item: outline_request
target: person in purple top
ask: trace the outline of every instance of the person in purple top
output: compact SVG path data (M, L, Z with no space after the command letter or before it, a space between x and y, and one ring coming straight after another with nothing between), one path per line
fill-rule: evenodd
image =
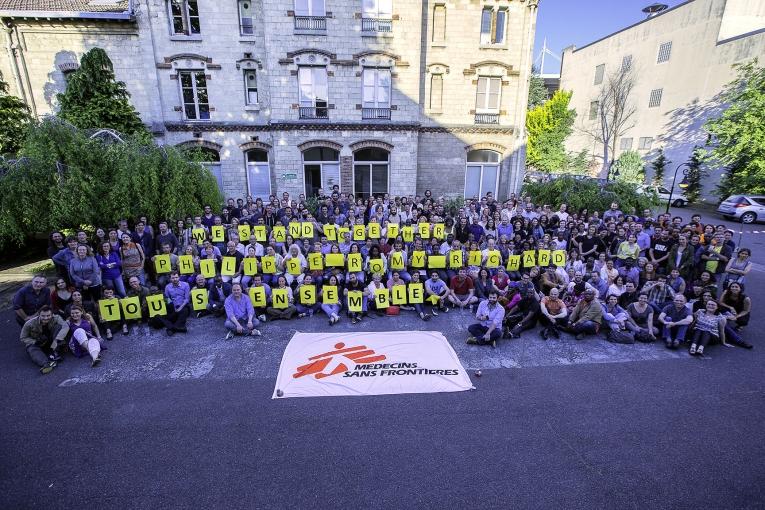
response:
M162 324L166 329L166 335L171 336L176 332L187 332L186 321L190 314L190 288L188 283L181 281L178 271L173 270L170 275L170 282L165 288L164 294L167 301L167 315L158 317Z
M114 289L118 296L122 298L126 296L125 286L122 277L122 265L121 260L117 252L112 249L111 243L105 242L100 245L100 253L96 254L96 259L101 270L102 280L102 284L109 288Z
M236 335L248 334L252 336L261 336L261 332L256 327L259 323L258 319L254 317L255 313L251 300L247 296L243 294L241 283L233 283L231 293L225 300L224 306L226 317L225 326L228 331L225 339L229 339Z

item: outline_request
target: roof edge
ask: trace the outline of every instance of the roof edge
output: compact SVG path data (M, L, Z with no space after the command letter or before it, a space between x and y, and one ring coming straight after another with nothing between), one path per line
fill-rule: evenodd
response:
M686 0L686 1L660 12L653 16L648 17L633 24L611 33L607 35L573 50L572 53L575 53L588 47L594 45L615 35L647 22L658 18L670 12L694 2L694 0Z
M128 21L135 21L135 16L133 12L129 10L118 12L91 12L69 11L52 11L20 10L0 10L0 17L9 18L39 18L62 19L94 19Z

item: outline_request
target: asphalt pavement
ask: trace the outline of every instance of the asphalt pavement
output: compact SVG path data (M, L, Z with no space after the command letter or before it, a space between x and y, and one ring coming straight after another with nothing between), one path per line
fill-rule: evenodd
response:
M657 344L613 345L601 339L543 341L534 330L519 340L505 340L496 348L464 345L469 312L453 311L424 324L412 316L373 318L354 326L344 320L332 331L358 331L427 329L443 331L466 368L482 370L482 378L472 377L476 390L461 393L285 399L270 399L284 346L295 331L327 331L331 328L319 318L264 324L262 338L225 340L221 321L192 318L189 333L168 338L156 332L114 337L101 366L91 369L86 361L69 358L48 376L40 375L25 355L10 311L0 313L0 373L3 441L0 447L0 508L284 508L288 507L429 508L765 508L765 347L758 333L765 323L758 311L765 275L754 270L748 286L756 308L744 338L756 345L753 350L714 346L702 360Z

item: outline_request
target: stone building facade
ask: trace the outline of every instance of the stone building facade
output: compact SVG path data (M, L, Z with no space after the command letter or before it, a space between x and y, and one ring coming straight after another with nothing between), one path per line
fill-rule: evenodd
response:
M726 106L718 98L724 86L736 78L734 64L746 62L759 57L761 64L765 55L765 2L758 0L690 0L580 48L570 47L563 51L560 89L573 91L571 106L578 112L574 134L567 141L568 149L577 152L587 148L594 157L602 156L602 148L588 135L597 123L591 108L601 86L612 72L626 64L635 69L636 83L630 103L636 108L631 127L618 138L614 159L626 150L637 150L647 161L652 159L660 146L672 164L665 174L666 184L671 183L677 165L688 161L696 145L703 146L707 143L707 132L702 128L706 121L719 115ZM704 195L712 196L722 169L711 169L710 178L704 180Z
M112 3L83 0L60 0L55 10L42 12L32 0L0 0L0 17L6 30L6 50L0 57L0 71L14 93L29 102L38 117L56 111L55 94L66 87L65 74L76 67L79 57L94 45L105 48L114 62L117 78L127 83L134 104L159 143L203 148L210 156L212 168L226 197L265 196L271 193L311 194L335 185L360 197L375 194L409 195L431 189L435 195L470 196L491 192L501 197L520 189L525 161L524 126L537 0L118 0Z

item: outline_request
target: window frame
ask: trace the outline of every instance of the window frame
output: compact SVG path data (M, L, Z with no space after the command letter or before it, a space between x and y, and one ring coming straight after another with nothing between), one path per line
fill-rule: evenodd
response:
M298 10L298 2L301 0L294 0L293 4L295 16L304 17L313 17L318 18L327 17L326 10L326 0L315 0L317 1L321 1L321 14L314 12L313 0L305 0L307 7L307 11L305 14Z
M497 76L479 76L477 80L476 89L475 113L499 114L501 108L502 90L502 78ZM491 84L494 79L498 82L497 104L496 109L491 108L489 105L491 94ZM486 90L484 94L486 99L484 107L479 108L478 99L480 91L481 79L486 80Z
M361 0L362 8L362 18L368 18L388 20L392 20L392 0ZM370 2L375 5L373 9L367 10L367 2ZM382 7L389 7L389 12L382 12ZM388 4L385 6L381 5L384 3Z
M659 44L659 48L657 54L657 59L656 63L661 64L669 61L671 57L672 47L672 41L667 41Z
M253 199L260 197L265 200L272 192L273 187L272 183L269 150L258 148L253 148L244 152L245 171L247 184L247 190L249 194L253 196ZM265 168L267 170L268 182L268 193L264 195L259 195L252 192L251 184L250 171L251 167ZM264 153L266 156L266 162L249 161L249 154L255 152Z
M253 0L238 0L237 5L239 18L240 36L255 36L255 16L253 11L252 16L247 17L243 16L242 9L242 4L246 3L250 3L250 7L254 12ZM244 20L249 18L251 24L250 26L251 32L246 34L245 29Z
M244 87L245 97L245 106L255 106L259 105L259 97L257 81L258 81L257 70L255 69L244 69L243 72ZM256 97L256 101L251 103L250 98L250 89L253 88L249 86L248 77L249 72L255 74L255 85L254 90Z
M600 64L596 65L595 70L595 74L594 78L593 85L599 85L603 83L605 74L605 63Z
M307 181L305 177L307 165L314 165L319 166L319 176L321 185L320 189L331 189L334 184L331 184L327 181L326 176L329 170L325 170L325 165L336 167L336 175L333 167L333 176L337 177L336 185L341 185L340 151L331 147L323 146L319 147L313 147L301 151L301 156L303 176L303 189L306 196L312 196L307 188ZM314 148L331 149L337 153L337 158L333 160L327 159L305 161L305 153Z
M446 41L447 19L447 6L443 3L434 4L433 11L433 24L432 43L437 44L444 44ZM443 26L439 27L438 23L439 17L437 14L438 10L443 12L442 21L443 19ZM439 29L443 30L439 33Z
M494 185L492 190L490 190L494 196L497 196L503 158L501 153L488 149L477 149L477 150L467 152L465 156L465 172L463 192L463 198L470 199L475 198L472 196L468 197L466 194L468 181L468 167L479 167L480 175L478 185L478 199L486 195L481 193L483 188L484 174L485 167L489 167L496 168L496 175ZM470 162L468 161L470 153L484 151L495 153L498 157L498 162Z
M623 56L621 67L622 71L624 71L628 70L632 68L633 60L633 56L632 54L628 54Z
M620 151L631 151L634 142L634 138L632 137L621 137L620 140Z
M198 0L177 0L180 5L182 11L180 17L173 13L173 6L176 0L169 0L167 3L167 10L169 19L170 31L171 36L186 37L198 36L201 35L201 16L199 12L199 4ZM179 17L183 28L183 32L177 32L175 28L175 20ZM196 16L191 15L190 3L194 2L196 9ZM192 24L193 19L197 20L198 31L194 32Z
M207 83L207 77L204 70L194 69L178 70L179 92L182 106L181 109L184 120L195 122L206 122L211 120L210 100L209 93L209 87ZM184 90L183 79L183 74L189 74L191 79L191 87L194 103L186 103L184 95ZM207 102L202 104L199 100L199 91L200 87L197 86L196 75L200 74L204 80L204 89L207 96ZM195 109L196 118L189 118L187 113L186 106L193 104ZM201 118L201 105L207 104L207 118Z
M443 108L443 89L444 81L443 74L439 73L435 73L431 75L429 103L428 104L430 110L436 112L441 112ZM433 101L433 93L434 89L433 85L436 78L440 81L439 100L439 104L436 106L434 106Z
M663 88L656 89L652 89L649 96L648 108L657 108L661 106L663 95Z
M590 104L588 115L588 119L591 120L595 120L598 118L599 110L599 101L595 100L596 101L591 101Z
M314 108L316 111L316 115L318 119L318 109L324 109L328 111L326 116L328 119L329 100L329 94L328 71L326 66L313 66L307 65L305 66L299 66L297 79L298 87L298 103L300 108ZM304 103L302 96L303 83L301 82L302 70L311 70L311 91L313 96L312 104ZM323 77L326 90L326 99L320 101L316 96L316 82L314 74L314 71L319 69L323 70ZM319 103L323 101L324 105L320 106Z
M509 12L508 8L504 6L483 6L481 14L481 18L479 28L479 42L480 46L506 46ZM502 22L501 33L499 30L499 24L500 12L502 15ZM485 27L485 18L488 13L488 27ZM484 32L484 28L488 28L488 32Z
M387 153L388 157L387 161L356 161L356 154L366 149L359 149L353 153L353 195L356 197L363 196L365 199L371 196L375 196L390 193L391 164L391 151L385 149L381 149ZM375 165L384 165L386 168L386 184L385 191L381 192L375 192L373 189L374 184L373 175L373 169ZM358 166L366 166L368 171L369 183L369 190L360 192L356 188L356 174Z
M390 68L386 67L364 67L362 70L361 83L362 87L361 96L362 108L391 109L392 79L392 73ZM368 105L365 99L365 90L367 86L365 82L368 73L374 73L374 100L372 105ZM387 73L388 80L387 91L387 96L388 100L386 106L378 102L378 94L381 89L380 80L380 73L382 72Z
M652 145L653 141L653 137L640 137L638 141L638 150L651 150Z

